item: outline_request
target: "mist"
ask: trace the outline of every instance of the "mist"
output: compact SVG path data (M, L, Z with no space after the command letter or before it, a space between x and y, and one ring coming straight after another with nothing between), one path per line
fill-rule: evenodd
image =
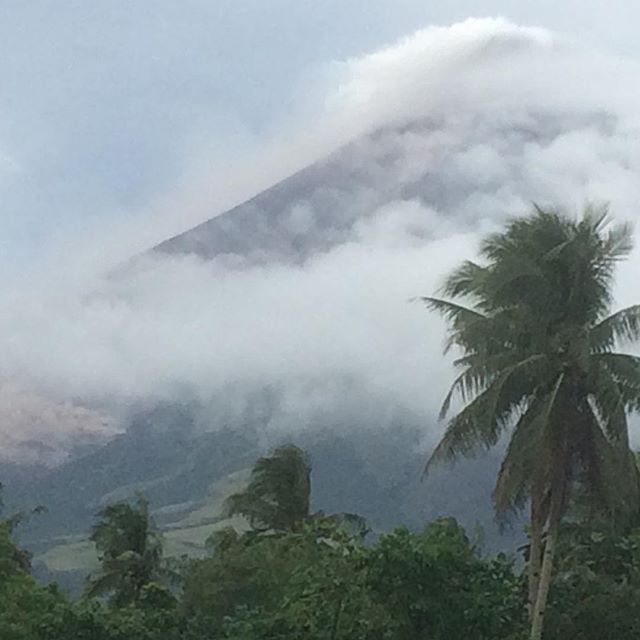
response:
M586 203L608 203L616 220L636 221L640 190L640 99L634 89L638 63L591 49L543 29L522 27L498 18L428 28L374 53L334 63L298 102L297 111L278 133L225 166L203 162L184 171L172 191L162 190L132 215L97 221L91 228L55 239L52 252L0 285L5 308L0 317L0 374L5 381L55 403L68 402L117 417L99 422L115 431L129 408L145 402L190 398L205 406L213 398L228 397L231 412L253 391L276 387L281 394L279 417L264 428L317 428L318 416L331 415L331 421L399 406L425 422L425 447L439 436L434 417L453 372L450 359L442 357L444 325L411 298L435 293L445 274L462 259L473 258L481 235L499 228L508 217L528 213L533 202L579 212ZM280 251L273 255L253 245L249 227L245 255L221 255L212 260L147 251L155 244L242 201L304 166L325 158L355 140L360 141L349 159L362 181L358 188L325 191L317 184L313 197L291 197L285 235L306 247L304 255ZM634 301L639 265L637 252L620 270L617 302L621 305ZM77 425L62 418L50 421L52 429L78 433ZM17 422L8 415L1 428L14 439ZM328 208L341 225L326 225ZM136 267L125 267L134 256ZM386 421L371 421L376 429Z

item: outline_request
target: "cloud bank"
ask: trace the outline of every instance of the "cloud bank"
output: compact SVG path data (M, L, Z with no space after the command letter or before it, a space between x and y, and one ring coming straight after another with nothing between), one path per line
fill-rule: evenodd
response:
M279 416L302 427L319 424L323 416L369 416L376 407L372 427L384 426L384 408L400 407L424 422L429 443L438 435L433 416L453 371L442 355L443 324L408 299L435 291L445 273L461 259L473 257L479 236L500 226L507 217L528 212L532 200L577 211L587 202L609 202L617 218L635 221L640 192L639 98L633 93L638 64L586 49L543 30L520 27L501 19L471 20L448 27L430 27L380 51L335 64L327 71L321 108L284 133L279 147L268 146L246 166L226 168L229 181L237 171L236 195L294 171L357 138L361 140L340 189L325 193L316 185L313 199L292 194L286 204L291 213L285 231L292 239L321 237L327 201L332 203L333 216L351 216L348 225L300 262L264 259L258 264L224 256L208 262L193 256L155 256L125 277L112 278L108 272L120 261L176 226L184 209L215 207L208 188L182 188L131 224L114 225L98 239L65 239L55 261L1 286L5 311L0 317L0 375L51 397L102 406L117 414L125 407L154 399L195 398L205 405L214 397L236 402L254 390L273 388L281 393ZM619 303L632 301L640 263L637 254L619 273ZM367 190L349 193L349 171L366 178Z

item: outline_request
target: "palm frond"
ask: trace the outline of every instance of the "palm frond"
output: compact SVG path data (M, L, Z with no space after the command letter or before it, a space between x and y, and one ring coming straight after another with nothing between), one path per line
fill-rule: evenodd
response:
M565 372L561 372L554 381L551 392L546 402L544 410L544 420L548 430L550 426L550 419L555 408L559 397L561 388L565 380Z
M609 316L598 323L590 330L590 341L592 352L600 353L609 351L615 347L617 343L640 341L640 305L633 305L620 310Z
M576 238L571 238L561 242L545 253L542 257L542 261L550 262L556 260L561 256L562 252L574 242Z
M430 456L425 467L425 474L435 464L445 461L451 461L460 456L471 456L479 449L483 448L488 449L496 444L502 431L508 423L512 413L523 400L522 395L507 398L501 397L510 377L518 370L517 366L508 369L499 375L488 387L451 419L442 438Z
M613 381L622 397L627 411L632 410L636 410L640 408L640 357L628 354L618 353L604 353L594 355L590 358L596 364L596 370L603 366L612 377Z
M632 225L627 223L614 226L606 235L603 244L603 252L607 261L615 262L627 257L633 249L633 229Z
M628 448L613 446L612 442L606 438L600 427L598 414L594 413L594 418L590 423L590 429L588 433L590 438L589 445L591 451L589 469L591 477L590 481L592 488L596 490L605 507L612 512L634 512L638 510L638 502L640 495L640 475L634 455Z
M619 446L624 450L628 449L629 444L628 437L628 430L625 399L621 389L610 369L600 361L601 366L595 368L593 372L593 388L589 400L595 415L599 418L598 423L609 442L614 446Z
M485 315L475 309L444 299L432 297L420 297L418 299L425 303L430 309L438 312L446 319L451 322L455 322L460 320L469 321L484 319Z
M469 331L473 324L485 319L485 316L479 311L454 302L438 298L430 297L422 297L418 298L427 305L430 309L438 312L451 324L452 330L449 337L444 346L444 354L448 353L452 346L457 343L464 330Z
M564 381L564 374L559 374L551 390L539 396L537 391L520 417L514 429L497 477L496 483L492 496L497 515L503 516L510 511L523 508L534 483L543 493L550 482L551 470L554 464L554 458L550 450L552 446L549 436L549 429L560 395L560 391Z
M439 415L441 421L448 414L452 400L457 396L464 402L483 391L494 380L501 375L506 375L503 386L513 377L522 374L528 376L527 387L531 388L536 385L540 377L540 373L548 363L548 357L543 354L533 354L521 360L522 354L514 350L499 353L492 356L485 356L477 354L472 354L458 361L469 365L454 381L442 404Z
M544 462L546 458L543 454L544 440L543 436L545 424L544 417L541 407L544 403L536 398L521 415L514 429L497 477L496 484L492 495L496 512L503 515L512 509L519 509L523 507L528 496L529 486L534 475L544 476Z
M589 229L592 234L597 235L610 223L611 218L608 205L596 205L592 203L588 203L584 209L582 221Z
M122 582L122 574L115 572L109 572L90 578L86 586L85 591L87 597L92 598L98 597L118 589Z
M464 261L447 279L442 289L444 295L455 298L462 297L466 297L475 298L482 292L484 280L486 275L486 269L474 262L470 261Z

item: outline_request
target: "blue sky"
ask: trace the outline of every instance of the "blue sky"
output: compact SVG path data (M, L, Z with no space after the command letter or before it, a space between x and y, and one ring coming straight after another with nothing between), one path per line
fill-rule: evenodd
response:
M54 238L92 228L98 220L134 215L181 178L195 157L218 159L259 146L265 137L276 135L335 61L370 51L428 24L453 22L470 15L504 15L520 23L541 25L572 34L586 42L627 54L637 54L635 27L640 12L628 2L521 2L509 1L428 3L422 0L118 0L3 0L0 4L0 268L18 268L46 250Z

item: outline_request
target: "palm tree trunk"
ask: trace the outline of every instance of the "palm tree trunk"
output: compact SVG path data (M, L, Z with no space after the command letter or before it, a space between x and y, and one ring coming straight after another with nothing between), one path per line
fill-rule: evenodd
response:
M528 569L528 610L530 623L533 621L533 614L538 592L540 575L542 560L542 537L545 519L542 507L542 498L538 495L534 495L531 501L531 538L529 550Z
M530 640L541 640L543 629L545 612L551 581L554 557L556 549L560 524L562 516L563 502L563 491L560 485L552 490L549 520L549 526L540 573L538 587L532 614Z
M330 635L331 640L336 640L338 637L338 633L339 625L344 603L344 598L340 596L338 607L334 618L333 627L331 633L331 637Z

